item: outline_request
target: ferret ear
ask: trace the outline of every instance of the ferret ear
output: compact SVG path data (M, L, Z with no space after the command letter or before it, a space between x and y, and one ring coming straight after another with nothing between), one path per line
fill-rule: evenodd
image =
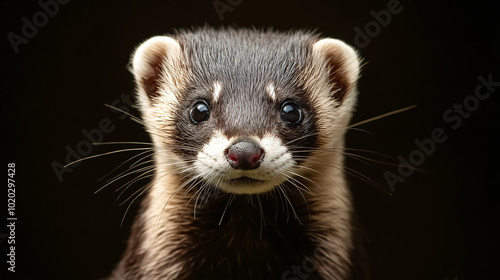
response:
M136 50L132 57L132 65L131 70L134 75L139 90L145 92L150 101L160 95L160 90L164 84L171 83L179 66L179 63L182 52L179 44L175 39L165 36L158 36L149 39L140 45Z
M329 38L325 38L314 43L312 52L314 61L327 67L328 75L328 80L332 88L331 91L333 98L337 99L341 103L352 89L355 88L359 73L359 59L354 49L343 42L339 40Z

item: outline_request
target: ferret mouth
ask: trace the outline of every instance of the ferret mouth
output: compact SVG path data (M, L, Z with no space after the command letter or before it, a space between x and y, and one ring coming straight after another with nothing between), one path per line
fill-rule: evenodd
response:
M280 184L280 182L276 182L272 180L265 180L258 178L258 179L247 176L241 176L239 177L225 180L219 181L221 182L217 186L227 193L242 194L257 194L267 192L271 190L276 186Z
M227 180L225 182L232 185L256 185L264 183L266 181L243 176L241 177L235 178Z

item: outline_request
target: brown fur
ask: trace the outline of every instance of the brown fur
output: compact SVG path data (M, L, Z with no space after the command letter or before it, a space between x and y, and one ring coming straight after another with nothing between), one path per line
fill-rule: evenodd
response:
M271 191L255 194L237 194L224 192L216 187L202 189L207 184L200 179L193 180L182 171L192 167L186 159L196 159L196 153L158 149L154 156L157 169L153 184L142 204L141 210L133 227L127 250L110 279L307 279L341 279L367 278L359 258L354 255L358 250L355 237L355 223L351 195L342 171L343 161L344 134L352 113L357 94L356 85L359 68L357 57L352 49L339 41L329 39L320 40L314 35L306 33L288 35L270 32L224 30L218 31L200 30L222 41L228 38L243 44L254 42L266 48L267 41L280 46L282 39L292 46L297 41L297 60L294 77L281 83L291 87L286 90L277 82L276 99L283 100L293 87L299 89L296 94L309 118L303 127L313 131L298 147L310 145L312 150L308 151L307 147L295 148L296 165L293 170L294 180L289 180ZM189 44L190 34L183 33L173 39L157 37L152 53L147 47L140 47L134 58L134 67L143 116L156 148L178 145L182 141L196 144L194 139L173 140L189 128L189 123L175 131L173 125L179 126L185 116L179 109L186 101L196 64ZM220 128L222 137L238 138L238 122L242 123L240 133L257 138L283 129L282 139L292 128L298 134L291 139L301 139L299 127L284 126L274 119L269 120L268 125L244 126L244 120L228 120ZM196 127L196 133L211 135L208 125ZM222 81L221 105L230 93L224 91L228 81ZM223 43L204 37L208 48ZM204 147L208 140L203 138L197 147ZM263 97L261 102L271 102L268 97ZM230 127L232 133L223 134Z

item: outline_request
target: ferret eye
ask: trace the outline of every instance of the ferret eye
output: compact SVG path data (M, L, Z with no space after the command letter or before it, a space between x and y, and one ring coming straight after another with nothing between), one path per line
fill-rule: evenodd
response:
M204 101L198 101L193 107L190 111L190 116L191 120L194 124L198 124L205 121L209 119L210 112L208 104Z
M299 124L302 120L302 113L299 107L296 103L289 101L287 101L282 104L281 111L281 118L286 122L293 124Z

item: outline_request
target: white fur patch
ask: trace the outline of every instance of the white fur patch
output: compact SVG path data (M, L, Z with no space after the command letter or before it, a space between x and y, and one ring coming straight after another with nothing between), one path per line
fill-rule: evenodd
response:
M214 102L217 102L219 99L222 87L221 83L219 81L215 81L213 86L213 90L212 95L213 93L213 98Z
M213 135L210 141L206 144L198 154L197 160L194 164L196 171L197 175L199 175L206 179L208 179L212 173L216 172L219 170L223 170L230 167L225 157L224 151L230 144L230 140L223 136L222 132L218 131Z
M273 102L276 101L276 95L274 85L273 83L269 83L266 87L266 92L269 96Z
M225 151L228 149L235 139L227 139L219 130L212 138L202 149L198 154L196 162L194 164L195 176L199 176L209 183L229 193L244 194L251 194L267 192L286 181L286 180L294 170L295 163L291 154L283 144L280 139L272 135L267 135L260 139L254 136L253 140L265 151L264 159L258 168L250 170L241 170L232 168L226 158ZM245 177L257 180L253 183L243 184L235 184L233 180L241 177Z

